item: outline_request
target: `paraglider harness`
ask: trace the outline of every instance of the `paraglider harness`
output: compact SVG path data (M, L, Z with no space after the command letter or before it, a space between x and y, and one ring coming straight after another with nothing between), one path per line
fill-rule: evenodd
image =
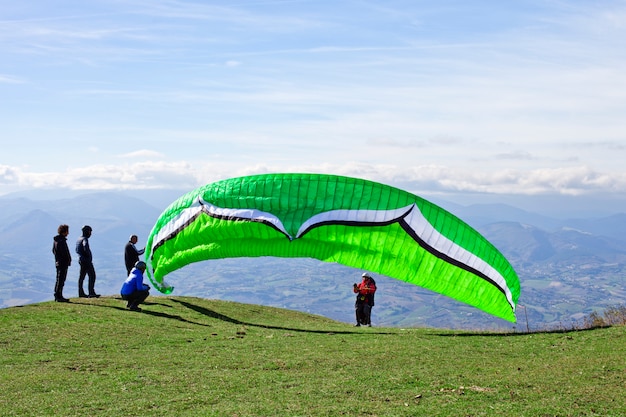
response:
M356 298L356 304L362 303L366 303L372 307L374 306L374 301L375 291L367 294L363 294L357 293ZM374 279L370 277L369 276L368 281L376 287L376 283Z

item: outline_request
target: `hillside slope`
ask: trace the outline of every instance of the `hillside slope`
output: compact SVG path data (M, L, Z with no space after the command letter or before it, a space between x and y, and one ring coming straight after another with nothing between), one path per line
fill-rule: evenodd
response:
M0 416L85 416L138 415L161 416L416 416L482 415L499 416L574 415L621 415L626 409L626 370L623 359L626 352L626 328L620 327L564 333L484 333L443 331L430 329L358 328L314 315L263 306L183 297L151 297L140 314L125 310L123 300L112 298L84 299L68 304L50 302L0 309Z

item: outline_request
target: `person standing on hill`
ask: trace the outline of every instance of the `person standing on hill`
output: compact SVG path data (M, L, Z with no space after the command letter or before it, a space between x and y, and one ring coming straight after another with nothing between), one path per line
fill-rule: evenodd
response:
M71 254L67 244L67 237L69 233L69 227L67 224L63 224L58 227L58 235L53 238L53 243L52 252L55 258L56 274L56 281L54 291L54 297L56 302L69 302L69 299L63 298L63 290L67 275L68 269L71 264Z
M135 265L122 285L120 292L122 298L127 301L127 308L132 311L141 311L139 304L143 303L148 296L150 287L146 284L143 283L143 274L146 268L146 264L142 261L138 261Z
M356 298L355 307L357 326L366 325L371 327L371 310L374 305L374 295L376 291L376 284L373 278L367 272L362 274L362 282L359 284L353 283L353 292L357 294Z
M138 240L138 236L133 234L130 237L125 247L125 263L127 271L127 276L129 275L132 269L139 260L139 256L145 252L145 248L138 250L135 246Z
M82 227L82 236L76 241L76 252L79 256L80 269L78 283L78 289L79 297L86 298L97 298L101 296L95 292L95 286L96 276L91 249L90 248L88 240L92 233L92 229L88 224ZM85 276L88 276L88 294L85 293L83 285Z

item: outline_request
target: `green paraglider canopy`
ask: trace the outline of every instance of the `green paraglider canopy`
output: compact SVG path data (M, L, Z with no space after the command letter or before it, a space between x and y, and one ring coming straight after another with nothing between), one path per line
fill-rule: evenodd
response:
M149 236L146 247L147 273L154 285L160 292L169 293L174 289L162 279L169 273L191 263L210 259L269 256L284 257L306 257L368 270L432 290L476 307L498 317L515 323L515 310L520 291L519 280L512 266L496 248L475 230L447 211L424 199L397 188L366 180L340 176L316 174L267 174L228 179L205 185L184 195L170 205L159 217Z

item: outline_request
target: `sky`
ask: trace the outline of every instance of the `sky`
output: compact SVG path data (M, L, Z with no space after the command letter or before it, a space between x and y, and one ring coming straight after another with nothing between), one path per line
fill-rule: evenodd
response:
M202 1L170 0L0 1L0 194L53 189L78 190L191 189L206 183L235 176L271 172L315 172L354 176L396 185L416 193L450 195L457 193L571 196L626 195L626 1L609 0L443 1L399 0L256 0Z

